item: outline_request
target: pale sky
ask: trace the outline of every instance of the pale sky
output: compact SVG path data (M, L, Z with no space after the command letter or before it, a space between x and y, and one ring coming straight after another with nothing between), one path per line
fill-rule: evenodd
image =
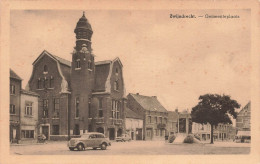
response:
M86 10L85 14L91 25L94 32L92 38L92 45L93 51L96 56L95 61L111 60L118 56L123 64L123 73L125 85L127 93L139 93L143 95L153 96L156 95L164 107L168 110L174 110L178 107L180 111L187 108L191 110L198 102L198 97L203 94L210 93L227 94L240 103L242 107L246 105L250 99L250 10L164 10L144 10L140 11L136 10L132 11L122 10ZM75 44L75 38L74 29L78 20L82 15L82 11L62 10L57 10L53 11L49 10L30 10L25 11L19 10L13 10L11 13L11 22L10 39L11 47L10 66L23 80L23 88L25 88L32 72L32 63L40 54L44 50L63 58L71 61L71 53ZM193 14L197 15L214 14L239 15L240 19L219 19L215 18L209 19L204 18L190 19L170 19L168 15L171 14Z

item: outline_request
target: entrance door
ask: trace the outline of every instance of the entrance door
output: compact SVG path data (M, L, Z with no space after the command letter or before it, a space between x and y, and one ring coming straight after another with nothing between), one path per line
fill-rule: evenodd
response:
M131 139L134 140L134 132L131 132Z
M110 140L114 140L115 138L115 129L114 128L110 128L109 131L109 138Z
M136 140L142 140L142 129L135 129L137 130L136 135Z
M46 136L46 140L48 140L49 136L49 127L47 126L42 126L42 133Z
M122 135L122 129L118 129L117 133L117 137L123 136Z
M152 129L147 129L146 132L146 140L152 140Z

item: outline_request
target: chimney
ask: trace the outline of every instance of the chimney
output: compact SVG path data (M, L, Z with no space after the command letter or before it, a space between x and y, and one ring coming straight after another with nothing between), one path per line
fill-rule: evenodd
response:
M136 93L136 95L139 95L139 93Z
M175 112L178 113L178 109L175 109Z

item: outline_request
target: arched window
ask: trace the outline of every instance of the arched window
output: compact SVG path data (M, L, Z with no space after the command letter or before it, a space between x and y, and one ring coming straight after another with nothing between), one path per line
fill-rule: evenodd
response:
M76 62L76 69L80 69L81 67L80 63L80 59L77 59Z
M48 68L47 65L44 65L44 72L48 72Z

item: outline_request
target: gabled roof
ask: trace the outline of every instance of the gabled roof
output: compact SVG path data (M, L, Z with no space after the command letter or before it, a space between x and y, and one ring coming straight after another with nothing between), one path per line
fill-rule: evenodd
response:
M128 94L131 95L136 101L138 103L146 110L154 111L163 112L167 112L167 111L161 104L158 100L157 97L153 96L145 96L137 94L133 94L132 93Z
M105 92L106 93L110 93L111 91L111 85L110 81L112 74L112 68L114 63L117 61L122 68L123 66L119 58L118 57L113 60L108 60L95 62L95 85L94 87L95 93L101 93Z
M21 80L22 82L22 80L11 68L10 70L10 78L17 79L17 80Z
M251 101L249 101L247 105L246 105L239 111L238 115L244 115L244 113L247 109L250 113L251 111Z
M131 118L138 119L142 119L142 116L139 115L130 109L126 107L125 111L126 113L126 118Z
M44 50L41 54L40 56L39 54L39 56L33 63L34 66L44 55L47 55L56 61L57 61L61 64L63 64L67 66L71 67L71 62L65 59L59 57L48 52L49 51Z

